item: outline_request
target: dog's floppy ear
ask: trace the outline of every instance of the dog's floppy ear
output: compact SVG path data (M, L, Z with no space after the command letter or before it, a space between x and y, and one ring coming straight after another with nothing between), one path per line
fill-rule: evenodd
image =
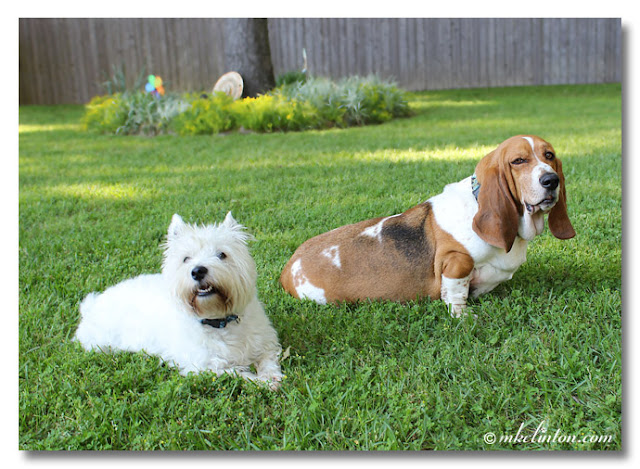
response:
M509 175L504 169L501 155L498 149L490 153L481 160L476 167L476 176L480 186L478 197L478 211L474 217L472 226L477 235L486 242L496 247L503 248L506 252L510 251L517 235L519 215L517 205L512 195L508 180Z
M567 210L566 194L565 181L560 160L556 159L557 167L557 173L560 179L558 201L549 213L548 222L551 233L558 239L569 239L574 237L576 233L568 217Z
M178 214L174 214L171 221L170 225L168 229L168 240L174 239L179 236L182 232L186 225L182 218Z

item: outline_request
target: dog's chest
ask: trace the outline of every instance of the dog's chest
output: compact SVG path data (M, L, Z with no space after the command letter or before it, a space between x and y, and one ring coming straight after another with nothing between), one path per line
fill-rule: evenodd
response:
M471 191L471 178L467 178L459 182L447 185L441 194L437 195L428 200L432 206L434 217L439 226L454 237L468 252L474 262L474 268L472 272L471 285L474 296L488 292L504 281L511 279L515 272L526 260L527 241L517 237L511 250L507 253L503 250L490 245L480 238L474 231L472 227L472 221L478 210L478 205Z
M207 367L211 369L218 367L224 367L221 365L232 366L245 365L253 359L250 353L244 329L241 324L232 323L223 328L216 328L206 325L199 325L201 334L201 345L207 352L208 357L211 362Z
M496 251L493 256L488 256L486 260L474 263L474 268L471 275L471 288L472 296L477 297L477 296L492 290L499 284L512 278L517 269L526 261L526 255L527 241L517 237L511 250L507 253L497 248L492 248Z

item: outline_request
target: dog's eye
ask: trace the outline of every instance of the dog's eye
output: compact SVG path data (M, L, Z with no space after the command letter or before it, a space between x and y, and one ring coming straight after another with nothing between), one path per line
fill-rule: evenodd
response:
M226 259L227 255L223 252L219 252L217 255L217 257L221 260L222 260Z
M545 159L552 160L556 157L555 156L552 152L548 151L544 153Z
M191 258L187 256L187 258L186 256L183 260L183 264L184 263L188 262Z
M527 160L523 158L518 158L512 161L513 166L514 165L520 165L526 163Z

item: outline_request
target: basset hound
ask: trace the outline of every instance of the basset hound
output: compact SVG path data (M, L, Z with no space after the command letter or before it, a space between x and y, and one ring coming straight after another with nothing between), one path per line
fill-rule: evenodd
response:
M444 300L453 316L459 316L464 313L468 296L476 297L492 290L500 283L510 279L521 264L525 262L527 243L544 230L544 215L548 214L549 231L558 239L568 239L576 235L567 214L566 192L562 166L551 144L537 136L522 135L509 138L480 160L473 175L445 187L443 192L400 214L372 219L340 227L307 240L295 252L283 270L280 281L285 290L296 298L313 300L320 304L374 299L404 301L427 297Z

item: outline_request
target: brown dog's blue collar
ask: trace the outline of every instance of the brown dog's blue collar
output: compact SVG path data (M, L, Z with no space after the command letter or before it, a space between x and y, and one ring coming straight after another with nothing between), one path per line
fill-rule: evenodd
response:
M237 315L229 315L224 318L220 319L202 319L201 322L203 325L207 325L216 328L225 328L228 323L239 320Z
M475 172L471 177L471 186L472 192L477 202L479 193L480 188L480 184L477 179Z

